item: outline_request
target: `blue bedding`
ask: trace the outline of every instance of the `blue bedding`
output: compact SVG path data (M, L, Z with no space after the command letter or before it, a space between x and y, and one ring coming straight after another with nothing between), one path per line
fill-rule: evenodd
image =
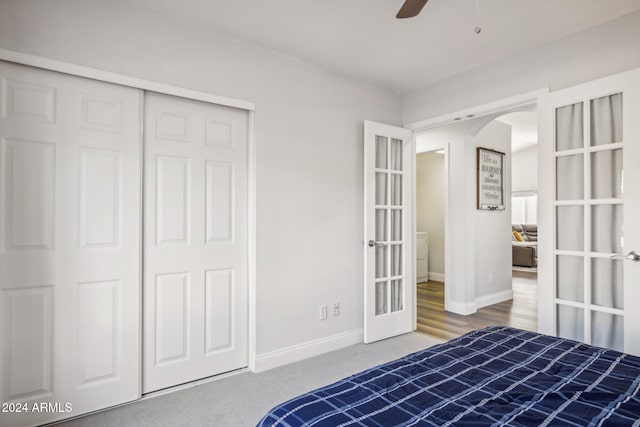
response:
M520 426L640 426L640 358L615 351L594 347L573 341L505 327L491 327L469 333L449 342L429 348L349 377L338 382L300 396L274 408L258 423L259 427L276 426L480 426L497 425Z

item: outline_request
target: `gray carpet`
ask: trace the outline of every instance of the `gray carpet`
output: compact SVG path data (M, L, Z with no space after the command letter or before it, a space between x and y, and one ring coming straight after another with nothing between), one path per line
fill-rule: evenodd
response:
M261 373L243 373L172 393L140 401L59 424L58 426L225 426L231 427L254 426L270 408L282 402L306 392L339 380L347 376L439 343L435 338L415 333L411 333L368 345L360 344Z

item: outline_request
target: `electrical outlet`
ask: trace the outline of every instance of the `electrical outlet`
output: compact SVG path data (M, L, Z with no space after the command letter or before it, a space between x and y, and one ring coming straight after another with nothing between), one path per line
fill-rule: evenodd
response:
M323 320L327 320L328 318L328 307L325 305L321 305L319 308L320 318L321 322Z
M489 279L489 283L493 283L493 273L490 273L488 279Z
M332 306L332 316L335 317L339 316L340 314L340 306L339 302L335 302Z

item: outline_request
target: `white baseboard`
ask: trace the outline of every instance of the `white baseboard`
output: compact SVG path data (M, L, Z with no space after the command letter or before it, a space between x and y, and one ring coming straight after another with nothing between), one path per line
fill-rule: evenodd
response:
M363 342L364 338L364 329L358 329L339 334L284 348L279 350L257 355L255 362L255 372L260 372L264 371L319 355Z
M513 299L513 290L509 289L504 291L499 292L477 298L475 304L478 309L505 301Z
M473 314L477 312L476 302L465 303L463 302L450 301L444 305L446 311L462 315L468 315Z
M441 273L429 272L428 275L429 280L434 281L441 282L445 282L445 275Z

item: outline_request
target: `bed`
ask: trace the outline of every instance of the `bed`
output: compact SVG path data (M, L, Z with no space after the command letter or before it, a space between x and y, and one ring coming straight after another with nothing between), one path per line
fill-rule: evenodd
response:
M506 327L491 327L469 333L449 342L429 348L349 377L276 406L259 422L258 427L277 426L473 426L498 425L521 426L567 426L606 425L611 426L640 425L640 358L615 351L595 347L573 341Z

